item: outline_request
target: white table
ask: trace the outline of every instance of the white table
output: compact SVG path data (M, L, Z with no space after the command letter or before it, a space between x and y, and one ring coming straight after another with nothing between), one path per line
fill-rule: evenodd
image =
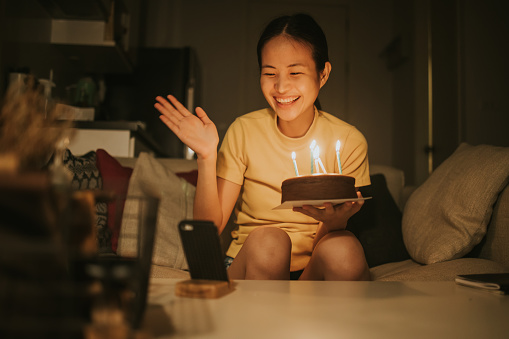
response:
M453 282L317 282L295 281L236 281L235 291L219 299L197 299L176 297L174 293L176 279L152 279L148 307L146 314L146 325L156 338L243 338L392 338L509 338L509 297L457 285Z

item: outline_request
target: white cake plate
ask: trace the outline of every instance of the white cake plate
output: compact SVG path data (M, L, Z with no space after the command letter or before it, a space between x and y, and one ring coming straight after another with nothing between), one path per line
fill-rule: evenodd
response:
M333 204L334 205L350 201L361 201L373 198L371 197L365 197L361 198L342 199L322 200L305 200L287 201L280 205L272 209L274 210L285 209L291 209L294 207L301 207L304 205L309 205L317 207L323 207L323 203L329 202Z

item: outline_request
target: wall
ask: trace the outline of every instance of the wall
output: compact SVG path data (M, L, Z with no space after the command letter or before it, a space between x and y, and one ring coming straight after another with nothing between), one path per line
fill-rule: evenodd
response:
M509 91L509 52L506 46L509 29L509 2L501 0L473 1L448 0L395 0L394 17L394 36L411 32L408 41L412 47L407 62L393 70L394 125L397 142L393 144L393 164L405 171L408 183L419 184L426 180L430 173L452 154L461 141L473 144L489 144L509 147L509 134L506 129L509 124L509 104L506 98Z
M393 38L392 27L392 16L393 8L392 1L352 0L350 4L349 58L348 91L349 122L355 125L365 136L368 142L370 163L389 165L393 164L393 152L392 145L394 138L394 115L392 92L393 81L391 72L387 69L385 61L380 55Z
M413 85L416 81L416 74L415 69L419 62L419 57L423 52L415 49L416 44L414 37L416 32L414 14L415 7L412 1L404 0L395 0L394 5L394 12L393 43L391 50L387 52L386 59L393 77L392 95L394 108L392 124L392 136L391 145L393 152L392 165L404 170L407 182L413 182L416 166L414 162L408 160L414 158L416 141L416 109L416 90ZM424 57L427 51L424 47ZM428 89L424 87L424 94ZM419 152L423 153L423 146Z
M462 80L461 114L463 119L461 129L462 140L473 144L485 143L501 146L509 146L509 102L508 98L509 90L509 50L507 46L509 33L509 2L503 0L463 1L460 9L462 16L461 28L463 33L461 37L462 45Z

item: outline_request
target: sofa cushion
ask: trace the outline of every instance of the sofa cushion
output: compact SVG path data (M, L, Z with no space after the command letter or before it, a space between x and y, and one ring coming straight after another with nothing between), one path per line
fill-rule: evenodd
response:
M147 194L159 197L160 201L158 212L156 235L153 258L153 264L178 269L188 269L178 231L178 223L184 219L191 219L193 215L193 201L196 188L185 180L178 177L156 159L147 153L141 153L135 165L128 187L128 198L125 204L118 244L117 253L122 256L133 256L136 252L137 221L133 216L137 208L135 200L129 200L129 196L142 196Z
M388 263L371 269L370 271L372 280L377 281L453 281L457 275L464 274L493 273L498 273L509 272L502 265L490 260L475 258L462 258L449 261L428 265L421 265L411 260L393 263Z
M492 214L493 207L498 195L508 182L509 166L509 148L485 145L473 146L463 143L457 149L454 153L439 166L421 186L416 189L409 199L404 209L402 226L404 242L412 258L419 263L430 264L460 258L469 252L481 241L485 234L487 226Z
M491 220L488 226L486 237L481 249L479 257L482 258L493 260L502 264L509 269L509 186L508 184L499 196L495 205Z
M403 241L401 227L402 214L389 191L384 174L376 174L370 176L371 180L371 186L369 191L361 190L364 196L372 196L372 199L366 200L360 211L350 218L348 222L347 229L356 235L363 247L368 265L372 267L390 262L406 260L410 258Z
M63 156L63 161L64 165L70 172L72 177L71 186L73 190L102 189L103 185L102 178L96 163L97 158L95 151L91 151L83 155L79 156L73 155L71 151L67 149ZM107 226L107 204L103 202L100 202L95 205L97 231L98 249L99 253L103 254L112 252L111 247L111 233Z
M155 265L155 264L151 266L151 271L150 275L151 279L158 278L163 278L168 279L166 278L179 279L190 279L190 272L165 266Z
M111 246L113 251L117 252L118 239L121 223L121 218L123 211L128 188L128 184L133 171L132 168L123 166L113 157L109 153L103 149L96 149L97 161L97 166L101 174L103 182L103 190L113 192L117 196L115 200L107 204L107 226L111 234Z

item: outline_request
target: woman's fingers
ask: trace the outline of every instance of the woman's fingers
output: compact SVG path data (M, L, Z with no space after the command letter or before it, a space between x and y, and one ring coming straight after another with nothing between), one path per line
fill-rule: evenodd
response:
M318 208L309 205L305 205L301 207L294 207L293 211L299 212L311 217L319 221L323 221L324 222L337 219L344 218L348 219L354 214L358 212L363 205L363 201L359 201L355 202L347 202L335 205L329 202L324 203L323 208ZM359 191L358 198L362 197Z
M173 95L169 95L167 100L160 96L157 96L156 99L157 103L154 106L160 113L164 115L175 123L177 123L184 118L192 115Z
M181 129L181 122L187 117L194 116L173 96L168 94L167 99L160 96L155 97L157 102L153 105L161 114L160 119L178 136Z
M176 134L177 134L178 128L178 126L174 123L167 117L164 115L160 115L159 117L162 122L169 128L170 128L170 130Z
M184 105L183 105L172 95L168 95L167 97L168 99L178 112L184 117L192 115L187 109Z
M204 124L208 124L212 123L212 122L208 116L205 112L201 107L197 107L196 110L196 115L201 119Z
M154 104L154 106L164 117L170 121L175 125L178 125L178 122L183 118L182 114L175 109L168 101L163 98L159 96L157 98L156 96L157 103Z

